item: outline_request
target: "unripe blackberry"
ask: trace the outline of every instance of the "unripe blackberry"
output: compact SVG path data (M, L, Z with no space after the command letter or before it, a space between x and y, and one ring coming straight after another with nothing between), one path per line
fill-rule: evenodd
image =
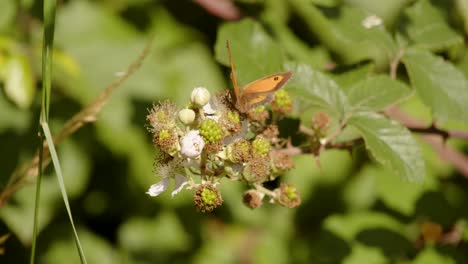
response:
M253 142L252 140L253 153L260 156L265 156L269 153L270 149L270 145L269 141L262 137L257 137Z
M203 184L198 187L196 192L194 196L194 202L196 209L204 213L213 211L216 207L220 206L223 202L223 200L219 191L214 185L208 184Z
M273 102L271 104L271 109L274 111L284 114L288 113L292 111L293 103L287 91L285 90L280 90L275 93Z
M242 174L244 179L249 183L260 183L269 180L268 177L270 173L269 159L260 157L261 156L256 156L258 157L255 157L244 166L244 169Z
M281 183L280 187L274 190L276 194L275 202L276 201L277 202L281 205L288 208L293 208L298 206L301 202L301 198L298 191L297 190L293 185L284 183Z
M269 113L266 109L265 106L261 105L251 110L247 113L248 118L253 121L261 122L265 122L269 117Z
M153 142L155 146L159 148L163 151L172 156L180 149L180 145L179 145L177 133L172 128L171 130L167 129L162 129L154 135L154 139Z
M234 163L241 163L248 162L252 157L252 150L250 142L245 140L238 140L233 143L227 146L227 158Z
M201 123L200 130L200 134L204 137L207 142L211 143L215 143L221 140L222 138L222 132L221 128L217 122L211 119L206 119Z

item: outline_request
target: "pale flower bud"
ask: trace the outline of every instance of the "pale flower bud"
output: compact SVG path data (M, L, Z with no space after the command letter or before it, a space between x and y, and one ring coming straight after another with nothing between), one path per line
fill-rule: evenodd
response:
M188 125L192 124L194 122L195 118L195 112L191 109L183 109L179 111L178 115L179 119L183 124Z
M196 105L196 106L201 107L205 106L209 101L211 97L210 93L206 88L202 87L197 87L192 91L191 98L191 102Z
M182 137L180 142L181 146L181 153L185 156L189 158L194 158L198 157L201 153L205 144L203 137L199 135L199 131L197 130L190 130L186 135Z

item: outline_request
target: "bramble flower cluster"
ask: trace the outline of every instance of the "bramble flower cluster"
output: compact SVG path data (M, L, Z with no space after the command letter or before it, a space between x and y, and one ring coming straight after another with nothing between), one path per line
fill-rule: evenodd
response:
M223 177L235 181L242 181L249 187L242 199L245 205L251 208L257 208L262 205L264 197L268 196L268 201L285 207L292 208L298 206L301 202L301 198L295 187L289 184L282 183L275 189L271 190L263 186L264 183L275 180L280 175L294 167L292 159L285 149L288 144L287 140L279 137L279 129L270 116L280 117L292 111L293 102L286 91L281 90L275 94L271 107L262 105L246 113L239 112L233 105L230 95L226 90L213 97L206 88L198 87L192 91L190 102L187 107L179 110L172 102L165 101L153 106L146 118L149 122L148 129L153 134L153 143L157 150L158 154L155 160L155 174L161 177L161 181L151 186L147 192L151 196L157 196L169 188L173 180L174 186L171 195L173 196L185 189L195 189L194 202L196 208L201 212L210 212L222 204L223 200L220 192L217 187Z

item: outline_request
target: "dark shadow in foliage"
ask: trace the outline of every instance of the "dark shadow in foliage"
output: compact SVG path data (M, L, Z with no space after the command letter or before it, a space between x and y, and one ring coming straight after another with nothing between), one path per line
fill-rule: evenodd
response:
M309 263L326 264L335 264L342 263L343 259L351 253L351 249L347 242L342 239L333 233L327 230L321 230L319 234L317 239L311 244L311 248L310 253L311 258Z
M427 192L422 195L422 197L416 202L416 206L414 218L417 219L427 219L440 224L445 228L447 228L454 224L457 219L458 215L456 211L449 203L442 193L438 192Z
M342 189L343 185L320 185L315 188L310 198L303 201L303 203L297 208L296 221L295 225L300 233L300 234L307 235L318 231L322 224L323 220L327 218L330 214L340 213L344 211L345 206L342 199L338 194L342 193ZM303 176L307 178L307 175Z
M435 248L439 254L445 255L445 256L449 257L455 261L455 263L461 263L465 264L468 263L468 244L464 243L461 244L457 246L449 245L438 244Z
M371 247L376 247L380 249L387 257L394 260L403 258L408 255L413 248L411 242L401 235L391 230L382 228L372 228L361 231L356 237L357 240L362 243Z
M341 260L350 253L350 249L346 242L331 232L321 229L322 222L330 215L344 211L344 203L338 193L342 193L343 184L335 185L322 185L316 186L311 197L303 202L297 209L295 222L296 232L296 236L299 236L301 240L308 242L309 246L312 250L310 255L315 259L309 263L341 263Z

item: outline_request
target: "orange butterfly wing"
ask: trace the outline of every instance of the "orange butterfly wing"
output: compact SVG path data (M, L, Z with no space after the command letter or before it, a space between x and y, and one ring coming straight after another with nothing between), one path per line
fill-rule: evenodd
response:
M273 93L282 87L289 80L293 73L289 72L279 73L273 74L252 82L246 85L241 89L240 89L238 85L233 62L230 48L229 41L226 42L227 47L231 70L231 79L233 84L233 88L236 99L236 107L240 112L244 113L251 109L263 104L267 103L271 101Z
M282 88L292 75L292 72L286 72L284 73L279 73L271 75L255 81L248 84L242 89L241 100L244 110L249 110L258 106L266 103L271 102L272 98L274 92Z

